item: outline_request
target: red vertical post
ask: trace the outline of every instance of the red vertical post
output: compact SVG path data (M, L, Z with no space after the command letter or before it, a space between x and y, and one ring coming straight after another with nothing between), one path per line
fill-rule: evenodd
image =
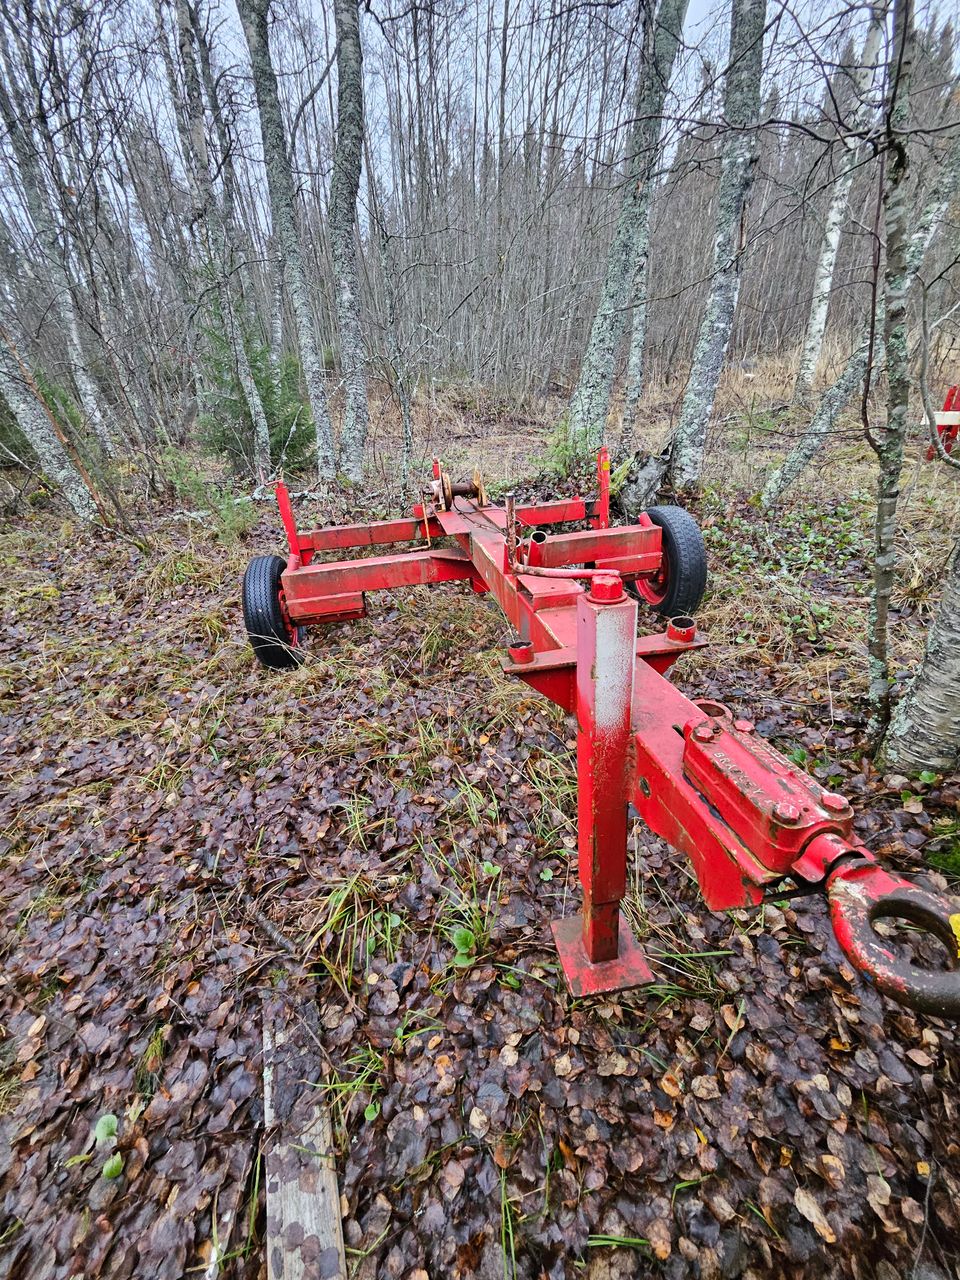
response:
M300 552L299 541L295 519L287 487L283 481L278 481L275 488L275 493L282 522L288 542L291 557L300 558Z
M583 892L582 920L555 921L553 931L569 988L577 995L620 989L652 981L652 975L619 910L626 887L627 849L627 812L630 771L631 718L636 652L637 603L625 594L620 576L612 573L594 575L590 591L578 596L576 692L578 789L578 863Z
M595 527L599 529L606 529L610 527L610 461L607 447L603 445L598 452L597 467L599 494Z
M618 952L619 905L626 888L627 770L636 642L637 602L626 595L618 575L595 577L590 592L580 595L577 606L577 663L576 688L578 783L579 873L583 888L583 943L588 959L593 963L614 959Z

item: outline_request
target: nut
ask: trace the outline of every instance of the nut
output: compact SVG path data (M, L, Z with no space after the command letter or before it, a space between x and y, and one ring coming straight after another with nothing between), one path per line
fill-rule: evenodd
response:
M849 802L844 796L834 793L824 792L821 797L821 803L822 807L833 813L838 813L845 812L849 807Z
M624 594L622 579L618 573L598 573L591 578L590 598L597 603L613 603L621 600Z
M801 812L797 805L786 801L779 801L774 805L773 812L774 818L780 823L787 825L792 825L800 822Z

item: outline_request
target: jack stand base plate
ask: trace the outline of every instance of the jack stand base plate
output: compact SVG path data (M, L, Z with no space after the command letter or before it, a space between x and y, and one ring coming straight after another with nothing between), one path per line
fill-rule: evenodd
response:
M582 917L578 915L553 921L551 925L559 957L567 984L572 994L579 997L624 990L652 983L656 980L639 945L634 938L625 916L621 911L619 918L619 954L615 959L596 963L590 962L584 948L582 936Z

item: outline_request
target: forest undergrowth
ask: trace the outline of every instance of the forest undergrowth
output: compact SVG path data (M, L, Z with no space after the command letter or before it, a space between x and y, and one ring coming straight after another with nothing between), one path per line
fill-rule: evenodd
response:
M266 1004L296 1021L313 1004L327 1071L304 1085L328 1101L334 1121L348 1258L355 1277L797 1277L947 1278L960 1261L957 1030L880 998L840 956L820 897L773 901L758 912L708 913L685 862L638 826L633 832L629 914L658 974L655 988L603 1001L571 1000L559 976L548 921L578 909L573 726L552 706L498 671L507 625L491 603L458 585L371 597L368 619L310 633L306 665L281 675L256 669L242 631L238 584L248 557L281 548L274 506L255 502L241 520L191 519L157 508L142 518L152 548L66 523L54 509L26 510L0 533L0 765L0 896L4 931L0 999L0 1276L263 1276L261 1013ZM826 465L769 517L751 499L778 445L769 421L741 411L714 444L709 485L697 508L711 558L711 586L699 621L712 646L682 663L675 677L687 692L724 701L818 779L852 797L858 831L885 863L942 887L960 884L960 778L880 776L865 753L866 624L871 554L872 468L853 438L834 442ZM903 677L919 657L945 552L960 529L960 488L916 443L905 471L901 563L891 637ZM465 408L454 431L446 414L423 444L468 473L478 444L490 483L562 495L570 486L542 470L550 432ZM305 498L296 504L303 523L361 514ZM395 509L384 486L375 516Z

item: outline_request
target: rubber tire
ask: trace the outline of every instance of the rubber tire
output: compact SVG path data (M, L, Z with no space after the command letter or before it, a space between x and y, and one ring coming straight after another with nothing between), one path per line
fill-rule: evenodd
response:
M646 514L662 531L662 545L668 568L667 591L662 601L651 605L655 612L665 617L694 616L705 593L707 578L707 558L705 546L698 524L685 509L675 506L657 506L647 510Z
M303 628L297 628L295 635L285 621L280 606L281 576L287 564L280 556L260 556L251 560L244 574L242 589L242 601L244 621L248 637L256 657L263 666L274 670L295 669L303 663L304 657L300 644Z

